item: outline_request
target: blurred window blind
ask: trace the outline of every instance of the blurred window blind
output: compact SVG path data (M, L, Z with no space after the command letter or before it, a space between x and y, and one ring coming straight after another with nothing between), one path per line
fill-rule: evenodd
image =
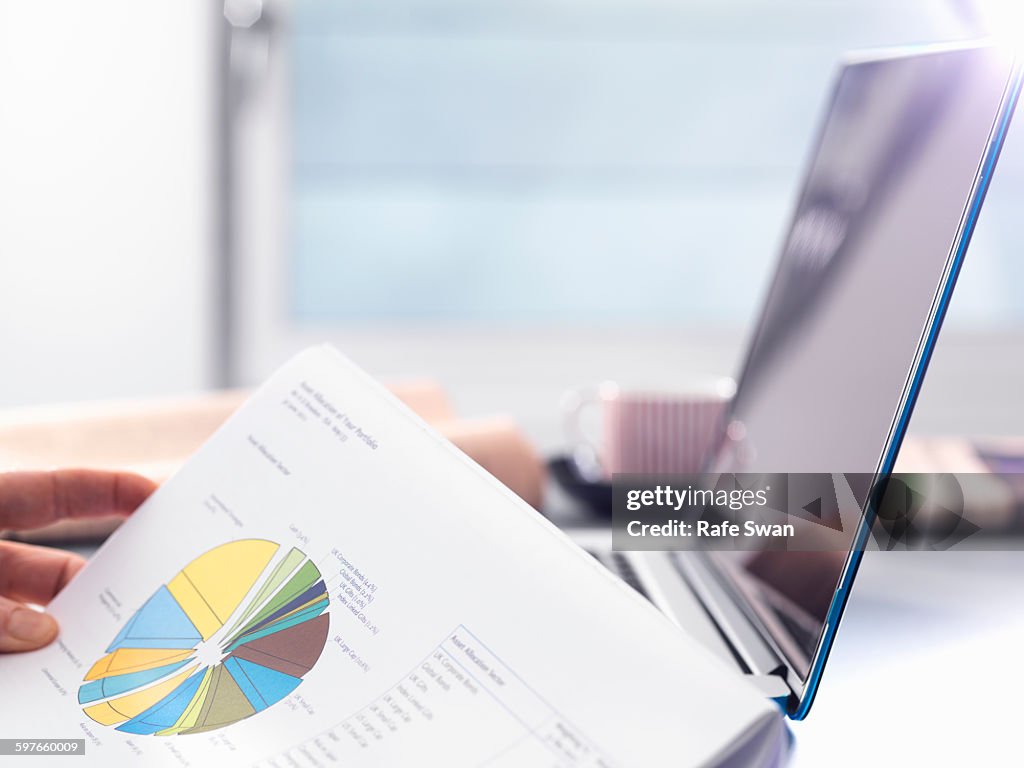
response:
M784 228L802 167L839 56L845 49L970 37L973 17L964 3L923 0L838 0L827 3L774 0L492 0L393 0L387 3L297 0L290 23L292 169L288 249L289 309L293 323L338 326L422 323L439 325L544 326L669 323L741 325L754 313ZM1012 289L1024 270L1014 252L1022 149L1011 136L1001 178L991 197L954 317L963 323L995 323L1023 315Z

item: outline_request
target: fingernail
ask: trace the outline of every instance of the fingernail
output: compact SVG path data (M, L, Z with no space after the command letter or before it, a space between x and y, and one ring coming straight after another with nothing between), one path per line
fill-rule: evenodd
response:
M26 608L17 608L11 614L8 621L7 629L10 636L23 642L41 644L52 638L56 633L57 628L55 620L48 614Z

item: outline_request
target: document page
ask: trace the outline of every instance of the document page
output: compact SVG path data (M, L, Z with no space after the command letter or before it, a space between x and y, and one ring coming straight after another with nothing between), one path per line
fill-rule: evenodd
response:
M745 734L778 718L777 710L732 670L713 657L518 498L440 437L367 375L328 346L305 351L288 363L116 532L50 606L62 629L59 640L41 651L0 657L0 738L82 739L85 759L53 757L56 764L331 766L684 766L711 762Z

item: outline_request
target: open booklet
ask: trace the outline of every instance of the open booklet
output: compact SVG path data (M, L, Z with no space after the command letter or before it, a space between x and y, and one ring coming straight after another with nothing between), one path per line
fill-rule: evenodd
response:
M38 652L0 657L0 738L84 739L84 757L69 763L170 765L365 766L670 766L772 763L786 747L778 708L436 433L378 384L331 347L306 350L278 371L215 435L120 528L50 606L63 630L56 643Z

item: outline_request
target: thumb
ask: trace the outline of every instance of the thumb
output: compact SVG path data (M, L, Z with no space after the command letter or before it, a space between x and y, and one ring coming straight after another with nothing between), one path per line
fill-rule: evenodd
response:
M15 652L32 650L43 647L55 639L58 633L58 627L54 618L48 614L0 596L0 652Z

